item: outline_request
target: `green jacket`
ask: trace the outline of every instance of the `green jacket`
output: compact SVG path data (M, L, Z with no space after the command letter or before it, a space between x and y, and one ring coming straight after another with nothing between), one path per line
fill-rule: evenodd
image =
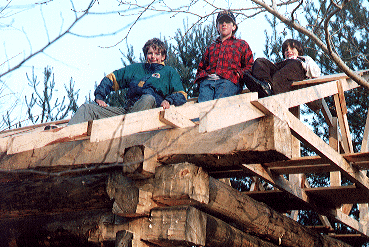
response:
M179 97L184 97L186 101L187 95L184 91L179 74L175 69L169 66L162 66L160 70L156 71L152 68L154 64L142 63L136 63L114 71L109 74L102 80L100 84L96 89L94 94L96 99L105 100L106 96L110 94L114 90L129 88L131 81L139 81L145 78L145 82L155 88L162 95L164 99L171 99L174 95L179 93ZM171 104L175 102L168 100ZM160 105L161 101L156 103Z

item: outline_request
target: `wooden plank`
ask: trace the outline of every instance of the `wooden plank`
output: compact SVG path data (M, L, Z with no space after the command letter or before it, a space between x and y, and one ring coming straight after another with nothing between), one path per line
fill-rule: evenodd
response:
M348 185L346 186L332 186L328 187L308 188L304 189L307 194L315 200L319 201L319 205L325 205L329 204L334 206L339 207L343 204L351 204L369 202L369 193L364 190L353 185Z
M269 168L271 172L277 174L277 175L288 174L310 173L323 173L337 171L338 169L334 167L330 164L316 164L312 165L302 165L294 166L282 167L284 166L278 167L273 167Z
M64 127L69 121L69 119L65 119L63 120L55 121L37 124L13 129L4 130L0 132L0 138L1 138L18 134L23 134L25 133L34 131L36 129L44 129L45 126L50 125L56 125L60 127Z
M323 98L322 100L322 113L325 119L327 124L328 124L328 128L329 127L333 126L334 123L332 122L334 121L332 115L326 102Z
M208 132L223 128L232 124L257 118L264 115L251 106L248 101L247 101L242 104L225 106L225 107L214 105L212 109L208 109L200 114L200 132ZM310 102L330 96L339 93L336 85L336 81L332 81L327 83L292 91L264 98L265 101L273 101L277 100L283 102L283 106L287 108L291 108ZM355 82L350 79L341 84L344 91L350 90L359 86ZM367 74L365 78L369 78Z
M294 132L293 134L301 140L306 142L315 152L324 157L328 159L332 165L336 166L343 173L347 176L347 178L365 189L369 190L369 182L368 178L362 173L346 161L343 157L327 144L319 137L315 134L305 125L299 120L295 117L277 101L267 101L260 99L252 103L255 105L266 112L264 113L271 113L278 117L287 122L289 126Z
M241 101L235 102L230 102L227 105L221 104L223 100L219 102L221 100L212 100L213 104L211 108L207 107L201 109L200 116L200 125L199 129L200 133L209 132L223 128L232 125L238 124L244 122L264 116L264 114L260 111L251 105L250 100L257 100L257 93L250 93L242 95Z
M338 80L341 79L349 79L349 77L344 73L337 73L339 74L328 75L324 75L317 78L310 79L301 81L293 82L292 87L296 87L307 86L315 85L321 83ZM362 71L357 71L356 73L362 76L367 74L369 70L360 70Z
M340 210L339 209L335 209L330 211L331 215L333 215L334 219L353 229L360 233L364 234L367 238L369 235L368 225L364 225L362 224L358 221L344 213Z
M7 154L11 154L18 153L39 148L61 142L69 141L83 138L88 136L89 128L88 122L83 123L59 128L55 129L48 130L35 133L30 133L11 137L7 144L8 148L7 150Z
M338 94L334 95L334 100L340 128L343 142L344 149L346 153L351 153L353 152L353 148L351 136L348 124L347 115L347 109L344 94L342 87L343 82L341 81L337 81Z
M301 201L301 203L304 203L308 205L312 208L316 209L314 202L310 201L308 196L302 188L297 184L291 182L284 178L284 176L282 175L273 174L268 168L264 167L260 164L244 164L244 169L253 173L257 176L263 179L275 187L283 191L287 192L292 196Z
M199 207L205 208L208 213L220 215L228 222L229 221L250 233L263 236L272 242L279 243L284 246L292 246L311 247L316 242L331 244L331 246L348 246L341 242L330 242L335 240L321 235L307 229L295 221L273 210L245 195L241 192L214 178L203 176L196 178L198 179L202 178L203 182L200 181L191 183L192 186L200 187L198 189L188 188L184 186L176 186L176 183L183 185L182 179L187 176L196 177L196 169L189 169L190 164L181 164L162 166L157 169L157 176L160 173L168 173L172 170L171 166L179 166L175 169L177 175L172 175L171 177L161 176L155 183L156 187L153 195L153 199L168 206L179 205L182 201L183 205L188 205L189 198L196 198L192 195L192 191L200 191L200 195L204 193L204 189L209 191L209 199L208 203L197 203ZM191 176L189 171L195 172ZM155 191L160 191L158 196Z
M195 125L195 123L185 117L177 111L175 107L174 108L173 106L168 109L166 109L160 112L159 119L161 121L168 125L169 125L176 128L181 128L194 127Z
M369 109L368 107L367 113L367 117L364 131L362 143L361 148L361 152L368 152L369 150L368 144L369 134Z
M93 121L92 131L90 140L93 142L97 142L121 137L136 133L161 129L171 128L172 127L161 121L159 115L163 108L156 108L148 110L137 112L119 116L108 118ZM208 111L215 106L222 106L232 104L236 104L236 102L248 102L252 99L255 99L256 92L249 94L244 94L196 104L186 103L185 105L174 108L176 112L182 116L182 119L192 120L200 117L200 112ZM188 121L184 126L190 125ZM250 98L252 94L255 97Z
M148 110L107 118L96 120L93 121L90 140L92 142L99 142L114 139L120 137L129 135L140 132L156 130L171 127L159 120L159 114L162 109L160 108L156 108Z

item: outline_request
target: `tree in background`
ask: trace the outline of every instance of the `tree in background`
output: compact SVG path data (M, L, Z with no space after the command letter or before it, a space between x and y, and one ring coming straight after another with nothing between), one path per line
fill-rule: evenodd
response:
M72 78L70 80L69 85L64 84L64 88L66 91L66 95L63 96L55 95L57 92L55 85L54 75L52 71L52 68L46 67L43 72L44 78L42 85L38 79L34 72L33 68L31 78L27 73L27 78L29 82L29 86L34 90L29 99L25 95L25 100L27 108L27 112L28 120L32 122L32 124L61 120L67 117L71 113L75 113L78 107L76 103L78 99L79 90L75 90L74 86L74 82Z

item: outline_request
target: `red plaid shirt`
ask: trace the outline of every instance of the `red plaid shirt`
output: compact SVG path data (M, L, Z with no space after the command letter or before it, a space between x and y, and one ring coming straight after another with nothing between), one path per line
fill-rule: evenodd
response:
M222 42L219 36L209 47L208 47L204 54L200 63L196 74L195 83L199 82L204 78L211 74L215 74L236 84L238 83L240 77L247 71L251 71L252 66L254 61L252 52L247 42L241 39L237 39L233 36L230 37Z

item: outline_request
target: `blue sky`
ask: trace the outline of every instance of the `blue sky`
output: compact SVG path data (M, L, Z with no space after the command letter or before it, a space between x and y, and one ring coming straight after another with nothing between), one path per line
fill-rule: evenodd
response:
M76 88L80 90L80 99L78 103L82 104L86 95L93 90L95 82L99 83L104 75L122 67L120 48L125 52L127 43L134 46L136 57L140 56L142 46L149 38L158 37L169 39L178 28L183 29L183 21L188 19L189 24L196 22L198 18L190 14L179 14L175 16L168 14L160 14L152 12L145 13L140 21L129 31L130 26L136 18L128 15L138 11L121 11L122 15L112 11L123 10L115 0L105 0L96 2L92 12L105 13L100 15L93 14L83 18L71 31L80 35L92 36L92 38L80 37L68 34L40 54L28 61L19 69L1 78L5 86L6 97L0 98L0 114L4 113L7 103L19 99L18 111L24 112L26 108L22 103L25 95L29 95L31 91L27 84L26 72L31 74L33 65L39 80L43 79L42 70L47 66L53 67L54 77L60 92L64 92L63 85L69 82L70 78L74 79ZM0 73L13 66L33 52L38 50L65 30L74 19L71 2L63 0L54 0L42 5L36 4L45 1L12 0L7 9L0 14L0 41L3 45L5 51L0 54ZM253 18L248 19L239 24L237 35L248 42L256 57L262 57L265 39L264 30L269 27L263 13ZM250 1L240 1L236 3L225 1L212 1L217 7L226 8L235 8L244 7ZM191 10L203 15L215 10L210 5L200 1L199 6ZM76 8L79 12L88 6L89 0L79 0L74 2ZM182 1L169 1L173 6L184 3ZM99 38L94 35L118 32L114 35L104 35ZM129 32L128 38L119 43ZM0 6L4 6L4 0L0 0ZM147 3L152 1L137 1L141 3ZM214 19L210 18L205 24L209 23ZM243 17L238 17L239 22Z

